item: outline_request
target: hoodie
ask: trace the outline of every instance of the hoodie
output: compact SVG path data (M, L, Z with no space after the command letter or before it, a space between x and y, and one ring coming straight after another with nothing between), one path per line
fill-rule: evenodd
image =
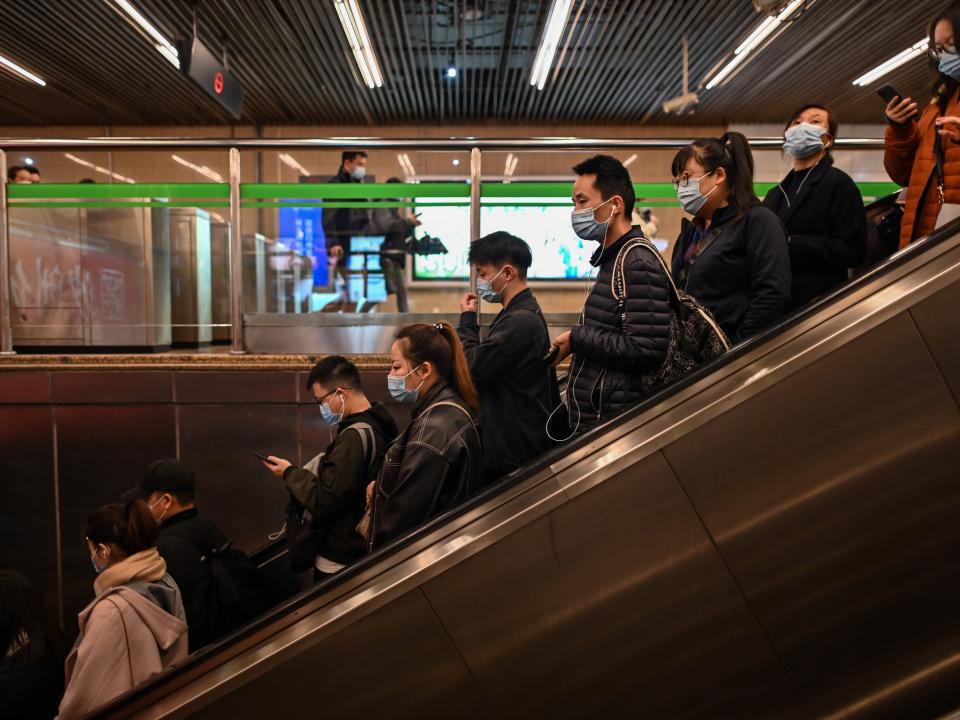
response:
M397 425L386 406L380 403L373 403L370 409L343 418L335 438L326 448L315 473L304 468L290 467L284 472L284 481L295 502L310 512L319 536L319 555L340 564L349 564L367 552L367 542L354 530L366 511L365 489L369 482L376 479L386 450L399 433ZM366 423L372 428L374 441L371 450L373 457L364 457L363 446L359 432L348 429L358 423Z
M82 717L187 656L187 627L179 590L176 584L166 571L166 566L155 547L130 556L103 571L94 583L97 596L78 616L79 636L65 663L66 688L58 716L62 720Z

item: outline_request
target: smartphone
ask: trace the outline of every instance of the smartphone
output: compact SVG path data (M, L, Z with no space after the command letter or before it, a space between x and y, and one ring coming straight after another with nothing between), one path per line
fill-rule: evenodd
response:
M552 345L545 356L543 358L541 362L544 367L548 367L552 365L556 359L559 353L560 349L558 345Z
M269 461L268 457L261 454L257 452L253 451L252 454L261 460L265 462L269 462Z
M888 104L895 98L904 99L902 95L890 84L886 84L877 89L877 94Z

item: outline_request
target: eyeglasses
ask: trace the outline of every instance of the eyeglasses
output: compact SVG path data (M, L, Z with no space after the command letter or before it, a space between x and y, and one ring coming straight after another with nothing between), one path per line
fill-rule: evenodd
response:
M692 178L690 172L683 172L678 177L673 180L673 185L675 189L684 188L688 186L691 179L695 179L700 180L712 173L708 172L697 178Z
M338 387L326 393L320 397L316 399L318 405L322 404L325 399L338 391L343 390L352 390L352 387L341 387L343 388Z
M944 52L954 54L956 53L956 48L954 43L937 45L928 49L928 55L932 60L938 61L941 59Z

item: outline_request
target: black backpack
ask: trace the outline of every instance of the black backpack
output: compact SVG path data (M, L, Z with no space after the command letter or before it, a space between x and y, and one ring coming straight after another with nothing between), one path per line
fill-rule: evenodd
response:
M624 267L627 255L631 250L638 248L648 251L657 259L670 285L670 300L672 309L667 353L663 363L658 369L644 375L641 380L645 390L651 393L674 382L701 366L726 353L731 348L728 340L708 309L687 293L677 288L666 264L656 247L649 240L637 238L627 241L616 256L611 284L614 297L618 303L622 331L626 333L626 283Z
M203 642L213 642L246 623L267 609L265 586L260 570L244 552L233 547L229 540L215 547L204 542L194 533L177 533L178 526L174 525L165 531L166 537L176 537L191 545L201 556L201 561L206 565L207 571L195 591L204 597L205 638L199 638ZM208 527L211 535L221 537L219 533Z

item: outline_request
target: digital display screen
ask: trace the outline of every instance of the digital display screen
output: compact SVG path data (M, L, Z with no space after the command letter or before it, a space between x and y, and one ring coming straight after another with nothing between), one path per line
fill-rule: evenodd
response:
M580 239L572 231L570 219L572 203L556 207L557 198L522 198L521 203L550 202L553 206L512 205L508 206L485 206L481 208L481 232L485 235L502 229L526 241L531 249L533 260L528 276L528 280L575 280L591 277L593 268L589 264L589 259L597 247L597 243ZM414 280L465 280L468 276L467 256L470 242L469 225L469 207L417 206L422 225L417 228L417 238L426 233L441 239L449 251L446 255L414 256Z

